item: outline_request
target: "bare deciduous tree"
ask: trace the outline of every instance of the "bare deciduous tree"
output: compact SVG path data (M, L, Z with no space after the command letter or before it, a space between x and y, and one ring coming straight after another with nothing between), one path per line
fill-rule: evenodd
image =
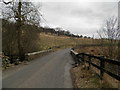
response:
M22 38L21 40L22 36L23 31L24 32L22 28L22 26L24 26L26 24L38 26L40 23L40 17L38 9L35 7L33 3L29 2L24 2L21 0L16 1L18 2L12 2L14 1L8 2L4 2L4 3L6 6L3 11L3 18L13 22L13 20L16 24L16 29L17 33L16 31L17 36L17 40L19 55L20 60L23 60L24 58L25 53L23 49Z
M118 51L114 51L118 48L116 46L115 48L115 43L117 45L119 37L120 30L119 30L118 26L118 22L117 18L113 17L108 19L107 18L105 25L101 28L102 29L98 31L99 36L101 40L101 42L99 43L103 44L107 44L108 46L108 51L107 51L110 58L114 57L113 56L113 54L116 54L114 53Z

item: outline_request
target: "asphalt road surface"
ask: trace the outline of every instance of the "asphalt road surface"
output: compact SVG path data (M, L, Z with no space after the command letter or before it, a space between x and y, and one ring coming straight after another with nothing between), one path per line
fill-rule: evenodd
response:
M18 67L7 70L3 72L3 79L2 84L3 88L72 88L72 82L70 72L70 68L73 66L70 64L73 64L73 60L70 54L70 49L63 49L65 50L61 50L54 52L53 52L47 55L32 61L33 62L28 63L28 65L25 65Z

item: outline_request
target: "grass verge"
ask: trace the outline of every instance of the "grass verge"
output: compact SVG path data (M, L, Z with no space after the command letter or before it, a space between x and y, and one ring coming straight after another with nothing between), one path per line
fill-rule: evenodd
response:
M86 69L84 64L81 64L77 67L73 67L71 70L72 77L73 83L74 88L113 88L105 81L100 79L99 75L95 73L91 70L88 70Z

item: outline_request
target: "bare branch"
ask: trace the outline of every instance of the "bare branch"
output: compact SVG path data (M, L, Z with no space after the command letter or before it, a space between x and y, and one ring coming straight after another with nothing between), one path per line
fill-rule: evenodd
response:
M6 2L3 0L3 3L6 4L6 5L11 3L15 1L13 0L12 0L8 2Z

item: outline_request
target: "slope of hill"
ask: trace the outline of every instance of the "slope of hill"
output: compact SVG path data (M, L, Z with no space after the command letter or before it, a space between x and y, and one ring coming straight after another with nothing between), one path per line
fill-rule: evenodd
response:
M45 49L57 47L62 47L66 48L69 47L73 47L77 45L84 44L92 44L93 42L93 40L92 39L82 38L77 38L65 36L64 35L58 36L56 34L52 34L48 33L50 34L40 33L40 40L39 44L40 42L40 47L41 49Z

